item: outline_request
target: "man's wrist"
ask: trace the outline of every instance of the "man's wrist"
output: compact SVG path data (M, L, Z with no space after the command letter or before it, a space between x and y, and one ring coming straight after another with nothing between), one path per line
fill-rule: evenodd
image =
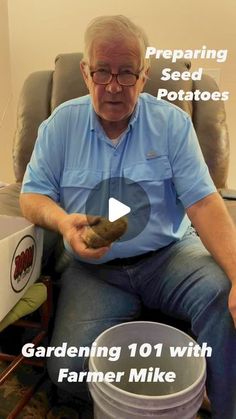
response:
M64 230L65 222L67 218L68 214L66 212L62 212L58 217L57 220L57 229L59 233L63 236L64 234Z

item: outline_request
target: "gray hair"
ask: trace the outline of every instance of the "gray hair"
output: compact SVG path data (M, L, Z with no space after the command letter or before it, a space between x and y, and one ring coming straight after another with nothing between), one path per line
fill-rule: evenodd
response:
M112 15L108 16L100 16L93 19L89 24L85 32L84 39L84 53L83 62L89 62L92 52L93 44L96 39L106 39L110 40L121 39L121 40L128 39L135 39L138 41L140 48L140 52L141 66L145 69L149 68L150 64L150 60L145 58L146 49L149 44L148 39L143 29L135 24L129 19L122 15Z

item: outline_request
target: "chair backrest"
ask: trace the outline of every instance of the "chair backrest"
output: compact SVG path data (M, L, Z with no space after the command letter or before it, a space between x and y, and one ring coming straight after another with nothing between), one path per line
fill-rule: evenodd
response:
M17 128L15 136L13 151L14 169L17 182L21 182L33 149L39 124L51 114L52 110L64 101L87 94L87 90L80 71L79 64L82 57L82 53L69 53L56 56L54 71L41 71L33 73L27 78L23 86L19 101L17 120ZM177 100L172 102L190 114L194 124L202 151L215 185L219 188L226 188L229 162L229 142L224 104L221 100L217 101L209 100L210 101L195 100L189 101ZM192 92L196 90L212 92L218 90L216 83L211 77L205 75L198 81L189 80L185 81L181 79L177 81L170 80L166 81L161 80L162 69L169 68L182 72L190 69L191 63L187 60L178 60L175 64L162 59L152 61L150 74L144 90L152 95L156 96L159 88L166 88L169 92L182 90Z

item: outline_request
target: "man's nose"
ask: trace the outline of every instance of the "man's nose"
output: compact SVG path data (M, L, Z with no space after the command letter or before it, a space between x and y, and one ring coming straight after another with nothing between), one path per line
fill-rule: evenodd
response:
M122 87L118 82L116 77L114 76L113 76L111 81L106 86L106 91L110 93L117 93L121 91L122 91Z

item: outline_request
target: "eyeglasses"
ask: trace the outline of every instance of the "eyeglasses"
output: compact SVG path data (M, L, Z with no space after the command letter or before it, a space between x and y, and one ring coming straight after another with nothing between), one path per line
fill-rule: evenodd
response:
M91 71L90 74L95 84L106 85L110 83L112 80L114 75L116 78L116 80L120 86L134 86L139 78L139 76L142 70L138 73L138 74L127 71L121 72L116 74L106 70L100 69L102 70L99 70Z

